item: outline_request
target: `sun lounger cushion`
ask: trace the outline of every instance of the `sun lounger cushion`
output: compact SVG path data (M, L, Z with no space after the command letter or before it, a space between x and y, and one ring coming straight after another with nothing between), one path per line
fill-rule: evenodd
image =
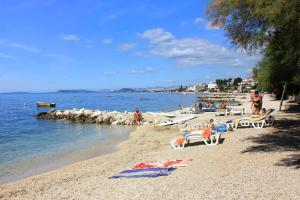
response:
M184 143L185 139L185 137L178 137L180 138L176 139L176 143L179 145L182 145Z
M220 125L215 128L214 127L214 131L219 132L227 132L227 128L226 124L221 124L223 125Z
M202 136L207 139L209 139L211 135L211 130L212 132L211 128L207 128L203 129L203 131Z

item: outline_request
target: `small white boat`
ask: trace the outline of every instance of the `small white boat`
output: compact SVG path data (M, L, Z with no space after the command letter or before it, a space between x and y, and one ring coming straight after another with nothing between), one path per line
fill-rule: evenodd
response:
M187 116L182 116L173 118L163 122L158 125L160 126L164 126L176 124L187 121L193 119L197 117L196 115L185 115Z

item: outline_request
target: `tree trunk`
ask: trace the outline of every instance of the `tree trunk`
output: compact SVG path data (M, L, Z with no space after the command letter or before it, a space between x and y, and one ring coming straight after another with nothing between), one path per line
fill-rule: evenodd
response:
M285 82L282 94L279 108L279 111L281 111L282 105L284 98L285 95L287 82Z

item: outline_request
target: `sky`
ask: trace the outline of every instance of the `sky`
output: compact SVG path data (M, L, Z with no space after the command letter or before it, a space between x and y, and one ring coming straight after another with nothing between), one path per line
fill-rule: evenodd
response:
M190 85L201 82L208 83L218 78L241 77L251 76L251 69L259 59L259 55L248 56L245 52L233 48L221 29L212 26L204 14L210 0L187 0L183 1L165 0L76 0L0 0L0 92L26 91L31 92L46 92L64 89L83 89L94 90L130 87L140 88L158 86Z

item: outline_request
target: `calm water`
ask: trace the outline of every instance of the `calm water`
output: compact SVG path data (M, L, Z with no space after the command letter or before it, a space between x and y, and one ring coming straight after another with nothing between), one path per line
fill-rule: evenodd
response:
M131 111L137 107L143 111L165 111L177 109L178 104L189 106L196 100L195 95L191 94L149 93L75 93L71 94L59 93L45 93L41 94L0 94L0 183L8 182L62 166L73 162L93 157L112 151L116 146L120 142L127 138L131 128L122 126L106 126L91 124L87 125L56 121L37 120L31 116L42 110L36 108L35 103L39 101L53 102L57 102L57 109L74 108L85 108L106 110Z

